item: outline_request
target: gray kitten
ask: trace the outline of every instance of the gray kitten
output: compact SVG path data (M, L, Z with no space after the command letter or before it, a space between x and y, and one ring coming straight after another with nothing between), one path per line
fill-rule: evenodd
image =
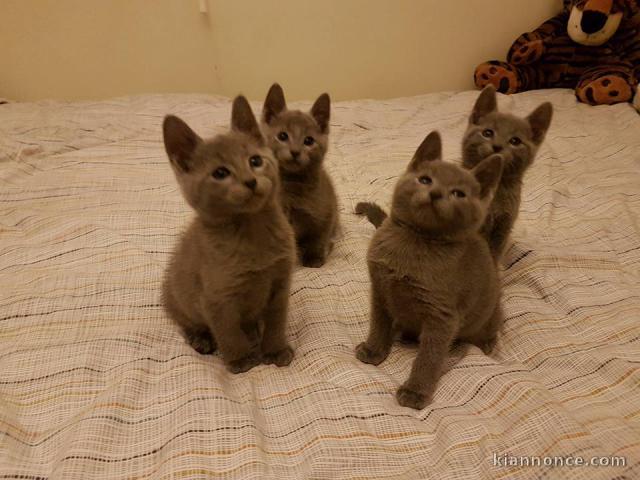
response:
M420 145L406 171L395 187L390 215L376 231L370 244L367 257L371 284L371 325L367 340L356 347L356 357L363 362L378 365L387 358L396 330L408 337L420 337L419 349L408 379L398 390L396 396L400 405L420 409L430 402L440 375L445 359L455 340L475 344L488 353L492 350L502 323L502 312L500 306L500 287L496 267L486 242L479 233L502 172L502 158L494 154L469 171L441 160L441 140L438 132L432 132Z
M265 100L262 117L262 126L267 142L279 163L282 186L282 201L284 210L289 218L294 230L302 264L307 267L321 267L331 249L338 222L336 195L331 181L322 164L328 147L328 141L330 110L330 99L328 94L322 94L313 105L309 114L300 111L287 109L283 90L276 82L270 89Z
M500 153L504 159L504 169L500 183L482 231L489 244L493 256L497 261L502 256L509 236L519 212L523 177L527 169L533 162L537 152L545 137L552 119L553 109L551 103L547 102L540 105L528 116L523 118L506 113L502 113L497 110L496 92L494 86L490 85L483 89L475 104L469 119L469 124L463 140L463 167L473 168L482 160L495 153Z
M163 289L163 303L168 314L180 327L193 348L204 355L219 348L227 368L234 373L245 372L261 362L283 366L291 362L294 352L287 342L285 332L291 270L296 255L293 232L282 211L279 201L279 180L277 163L266 145L247 100L240 95L233 102L231 132L204 141L178 117L168 115L163 122L164 144L173 170L184 197L196 213L196 217L181 238L167 268Z
M547 102L540 105L526 119L497 111L496 89L490 84L481 93L474 107L469 120L469 124L463 139L463 167L472 168L492 154L499 153L504 157L504 170L503 175L482 231L489 244L493 256L497 261L502 256L509 236L518 214L521 198L522 181L527 168L531 165L551 123L553 109L551 104ZM362 202L356 205L355 213L366 216L374 226L379 227L387 214L376 203Z

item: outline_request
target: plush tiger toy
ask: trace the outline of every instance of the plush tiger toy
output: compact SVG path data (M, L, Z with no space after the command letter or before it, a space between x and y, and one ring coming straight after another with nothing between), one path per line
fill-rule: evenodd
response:
M640 79L640 0L564 0L564 7L562 12L533 31L520 36L508 51L507 62L492 61L481 64L475 70L475 83L480 89L491 83L501 92L509 94L533 89L548 88L575 88L577 98L582 102L594 105L619 103L631 101Z

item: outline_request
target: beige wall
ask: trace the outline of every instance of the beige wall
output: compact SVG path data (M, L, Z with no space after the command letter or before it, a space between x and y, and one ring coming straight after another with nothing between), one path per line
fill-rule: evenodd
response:
M561 0L208 0L209 15L200 14L197 0L0 0L0 96L20 100L51 98L81 99L150 92L201 92L233 95L241 91L253 99L262 99L272 81L280 81L290 99L311 98L326 90L336 99L397 97L442 90L458 90L472 88L472 70L479 61L503 57L514 38L559 10Z

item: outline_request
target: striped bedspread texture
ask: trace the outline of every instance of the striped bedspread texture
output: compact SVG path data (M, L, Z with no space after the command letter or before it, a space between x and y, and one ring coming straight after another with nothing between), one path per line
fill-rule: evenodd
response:
M547 90L499 97L500 109L524 115L546 99L552 101L556 112L548 137L526 177L520 215L501 271L506 322L495 351L489 357L473 346L462 359L451 357L432 404L419 412L399 406L393 393L407 377L417 349L395 344L388 359L378 367L360 363L353 348L366 337L369 325L369 284L365 256L374 228L352 212L357 201L373 200L388 208L394 183L427 132L436 129L442 133L446 160L459 161L461 139L477 92L440 93L402 99L337 102L332 106L330 150L325 161L339 195L341 231L327 264L321 269L295 268L291 289L287 334L297 354L289 367L260 366L237 376L226 371L219 356L202 356L187 345L160 305L160 284L170 251L192 214L180 195L162 145L161 124L164 114L177 113L205 138L228 129L231 104L228 98L204 95L141 95L96 102L42 102L0 104L0 479L181 479L228 478L251 479L640 479L640 117L630 104L596 107L577 103L571 90ZM548 458L604 459L605 466L558 466ZM291 105L308 109L309 101Z

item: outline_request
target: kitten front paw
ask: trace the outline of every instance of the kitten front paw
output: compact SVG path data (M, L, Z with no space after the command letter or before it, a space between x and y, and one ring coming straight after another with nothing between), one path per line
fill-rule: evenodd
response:
M487 355L491 354L494 349L497 342L497 337L493 337L489 339L488 339L480 345L481 350L482 349L483 353Z
M242 358L228 362L226 365L228 370L232 373L236 374L245 372L256 366L260 363L260 356L256 353L253 352L248 355Z
M361 362L374 365L378 365L384 361L388 355L388 352L382 352L376 351L372 349L368 346L366 342L361 342L356 348L356 356Z
M290 364L294 356L294 351L290 346L286 346L286 347L278 351L274 352L263 353L263 363L268 364L274 364L279 367L286 366Z
M216 350L217 346L216 342L210 334L190 333L187 336L187 342L199 353L204 355L208 354L212 354Z
M424 394L415 391L408 388L402 385L396 392L396 396L398 403L402 406L419 410L423 409L427 404L428 400Z

